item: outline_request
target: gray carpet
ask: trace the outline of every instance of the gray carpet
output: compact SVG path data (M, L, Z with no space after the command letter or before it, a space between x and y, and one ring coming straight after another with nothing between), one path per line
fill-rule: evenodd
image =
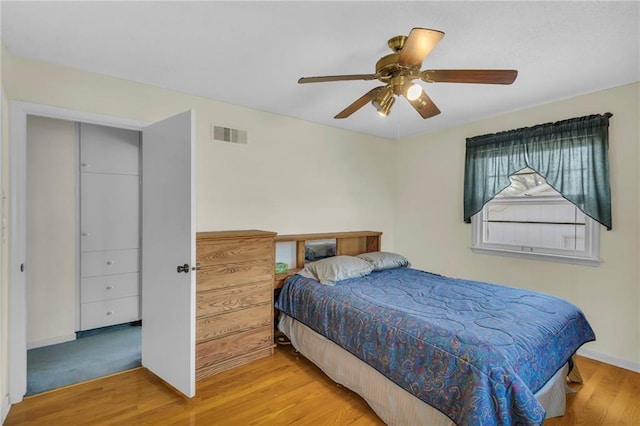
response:
M141 327L137 325L125 325L123 326L109 327L82 334L74 341L33 349L27 351L27 395L35 394L63 386L100 377L141 366Z

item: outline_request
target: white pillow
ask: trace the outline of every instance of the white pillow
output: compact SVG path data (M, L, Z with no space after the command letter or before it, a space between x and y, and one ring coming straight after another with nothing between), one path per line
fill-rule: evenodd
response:
M390 252L371 252L358 255L357 257L362 259L372 264L374 271L378 271L403 267L409 267L410 265L409 261L404 256Z
M373 270L373 265L365 260L352 256L335 256L306 264L304 268L298 272L299 275L319 281L321 284L333 286L336 282L347 279L361 277L370 274Z

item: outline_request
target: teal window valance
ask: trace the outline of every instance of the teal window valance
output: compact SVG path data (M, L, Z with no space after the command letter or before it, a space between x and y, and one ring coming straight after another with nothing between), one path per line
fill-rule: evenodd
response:
M592 115L491 134L467 138L464 183L464 221L470 224L472 216L482 210L483 206L510 184L509 176L527 167L533 170L544 178L548 184L587 215L603 225L609 230L612 228L608 152L608 126L611 112L600 115Z

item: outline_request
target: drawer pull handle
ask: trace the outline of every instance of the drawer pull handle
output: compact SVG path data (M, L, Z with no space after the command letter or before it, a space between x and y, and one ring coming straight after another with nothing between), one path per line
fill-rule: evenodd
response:
M114 287L111 285L107 285L106 288L106 290L112 290Z
M113 261L109 260L105 263L108 265L112 265L113 263Z
M81 164L82 168L88 168L91 166L87 163L83 163Z
M114 311L107 311L106 314L108 316L113 315Z
M90 236L90 233L86 232L83 232L81 235L85 237Z

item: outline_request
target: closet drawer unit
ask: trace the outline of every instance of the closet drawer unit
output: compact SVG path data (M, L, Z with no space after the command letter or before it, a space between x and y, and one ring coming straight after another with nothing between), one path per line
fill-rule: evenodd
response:
M273 312L273 308L269 303L244 309L235 311L221 315L211 316L197 319L196 324L196 334L198 343L240 332L271 325Z
M262 349L268 349L273 347L273 329L271 325L258 328L208 341L196 345L196 370L205 367L230 359L243 356L248 353Z
M202 237L198 243L197 260L198 264L210 266L215 265L226 265L232 263L248 262L270 260L271 262L274 256L273 236L266 238L246 238L234 240L213 240Z
M265 303L272 304L272 292L270 282L263 282L220 290L205 292L196 292L196 317L201 317L221 314L226 312L230 312Z
M136 296L122 298L86 303L81 303L81 330L85 330L117 324L139 320L140 316L139 297Z
M81 276L86 277L117 274L139 272L139 249L127 249L125 250L113 250L90 252L85 252L81 253Z
M270 261L256 261L252 262L221 264L202 266L200 270L197 274L197 291L206 291L240 285L260 282L273 281L274 267L274 263Z
M138 273L123 274L81 278L81 302L84 303L99 301L103 300L120 298L139 295L139 277Z

